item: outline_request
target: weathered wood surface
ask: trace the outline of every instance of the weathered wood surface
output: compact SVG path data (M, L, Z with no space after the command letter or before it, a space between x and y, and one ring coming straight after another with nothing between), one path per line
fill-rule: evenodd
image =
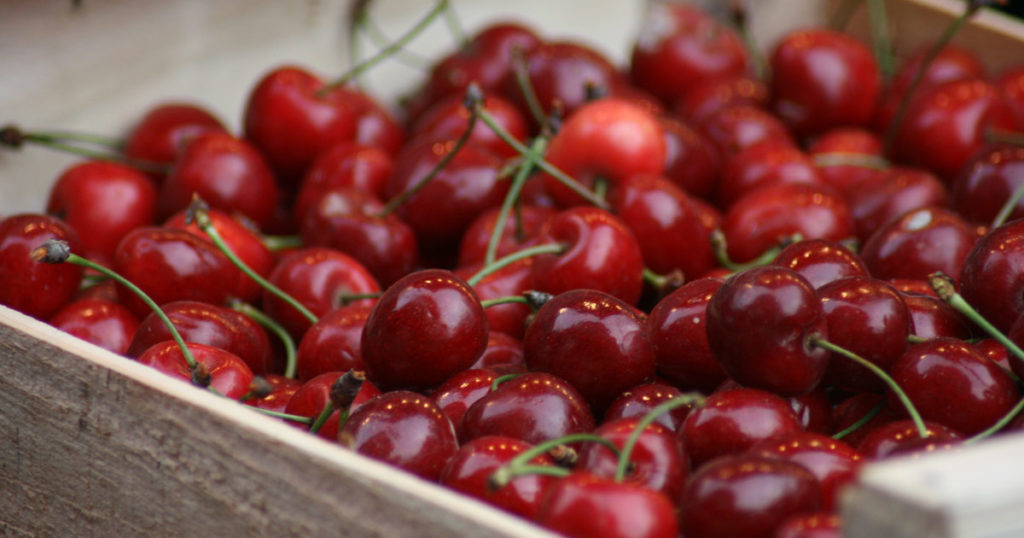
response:
M544 536L542 531L523 521L326 442L134 362L89 345L0 306L0 535L64 536Z

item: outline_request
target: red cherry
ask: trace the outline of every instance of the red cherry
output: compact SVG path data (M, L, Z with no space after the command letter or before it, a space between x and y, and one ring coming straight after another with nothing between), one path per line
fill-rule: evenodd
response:
M304 333L296 351L296 376L303 381L307 381L321 374L332 372L345 372L351 370L364 370L361 349L361 339L362 331L371 309L371 305L361 304L352 304L329 311L324 315Z
M487 346L484 352L470 368L485 368L490 369L501 375L512 373L526 373L525 359L523 355L523 346L521 340L505 333L490 331L488 337Z
M408 391L391 391L367 401L354 410L343 426L339 428L338 443L361 454L385 462L429 480L437 480L448 462L454 458L458 448L455 432L445 414L428 397Z
M897 166L864 182L862 186L847 193L846 198L855 222L858 238L863 242L868 240L881 226L910 211L927 207L945 207L949 205L949 194L944 184L932 174L923 170Z
M997 340L993 338L985 338L971 343L975 350L1005 370L1016 372L1013 365L1015 362L1018 366L1016 368L1024 367L1024 363L1015 357L1011 357L1007 348ZM1016 343L1024 341L1024 334L1020 331L1024 330L1024 325L1018 327L1016 322L1007 336Z
M822 486L822 508L826 510L837 510L839 495L842 488L853 480L862 460L860 453L846 443L821 434L801 432L759 442L750 449L748 453L763 457L781 459L800 464L813 473Z
M210 387L229 399L237 400L249 392L253 377L253 373L243 361L235 355L222 349L195 343L187 343L186 345L198 363L203 365L210 377ZM177 343L172 340L166 340L151 347L137 357L137 362L150 366L163 373L188 382L192 380L192 373Z
M88 257L104 261L111 259L120 239L134 228L153 224L156 216L156 189L149 178L134 169L120 164L103 161L89 161L74 165L64 171L51 188L46 209L47 213L59 217L76 230Z
M244 401L245 405L256 407L260 409L272 411L279 413L285 413L289 402L292 397L299 389L302 385L300 381L275 374L268 374L263 377L270 385L272 389L270 393L260 398L250 398Z
M624 483L582 472L576 472L548 487L535 521L548 529L566 536L582 538L597 536L612 538L676 538L679 533L674 504L663 495L641 486Z
M1024 67L1016 67L1008 70L998 77L995 82L1002 92L1010 105L1014 110L1016 119L1019 126L1024 126Z
M773 261L773 265L787 268L801 274L816 290L832 282L846 277L857 276L868 276L868 270L859 256L841 243L822 239L811 239L794 243L783 249Z
M622 392L634 386L651 380L655 371L655 357L642 320L629 305L607 294L592 290L576 290L562 293L549 300L537 311L524 336L524 356L529 370L548 372L565 380L574 386L597 413L601 413Z
M960 283L962 296L987 320L1002 331L1008 330L1024 310L1024 220L1016 220L999 226L977 241L965 259Z
M769 103L769 94L767 86L759 80L745 76L733 76L720 78L709 78L694 82L682 97L674 102L673 110L687 121L699 123L712 114L728 106L735 105L750 105L756 107L766 107Z
M118 354L125 354L139 325L139 319L126 308L118 303L98 298L84 297L69 303L51 317L48 322L58 329Z
M728 208L744 195L762 186L785 184L803 184L826 189L830 188L814 163L808 155L787 140L781 139L768 139L753 144L742 149L726 161L722 169L717 191L717 199L721 207Z
M293 394L286 405L285 413L299 416L308 417L312 420L316 420L330 401L330 390L332 385L342 376L344 372L328 372L314 377L305 382ZM340 410L335 409L328 417L317 432L317 436L328 441L337 441L340 416ZM379 396L381 392L372 382L363 381L359 391L350 406L349 410L353 411L366 402ZM289 423L298 429L309 430L310 424Z
M407 275L388 288L376 303L366 322L362 337L362 352L368 378L383 388L401 387L424 388L435 386L474 363L486 347L488 328L483 309L471 287L452 272L430 268Z
M393 158L381 149L352 142L344 141L324 151L312 162L303 179L294 204L294 215L301 220L315 200L321 196L323 191L337 187L358 189L380 198L384 198L386 184L394 169Z
M604 414L605 423L620 419L641 419L656 407L661 404L684 395L683 392L674 386L658 382L654 382L636 386L624 392L610 404ZM659 424L671 431L678 431L687 415L692 411L693 407L684 405L669 412L660 414L655 420L655 424Z
M170 165L176 160L181 149L194 137L205 132L227 132L226 128L218 118L204 108L196 104L171 102L160 104L147 111L134 126L125 141L124 150L125 155L130 158L160 164Z
M623 481L643 486L659 492L675 502L681 495L688 473L689 463L674 433L656 422L647 425L639 435L630 455L630 468ZM619 458L607 446L596 443L587 443L581 448L576 469L611 478L616 476ZM593 432L622 449L638 427L639 418L623 418L606 421Z
M492 369L475 369L471 368L455 374L435 389L430 396L455 427L459 438L466 438L459 431L463 416L469 407L485 395L489 393L493 383L498 376Z
M728 156L736 153L744 148L761 141L771 139L792 141L793 137L786 125L776 116L757 106L745 104L735 104L726 106L707 116L697 125L698 129L717 147L722 155Z
M658 118L664 134L666 153L666 158L663 175L690 195L709 199L715 190L721 163L721 158L717 149L708 138L692 127L673 118L663 116Z
M863 246L860 255L873 276L883 279L899 278L910 279L927 279L930 274L940 271L955 278L959 276L965 260L977 237L974 232L958 214L946 209L934 207L927 207L908 212L878 229Z
M778 526L776 530L775 538L841 538L842 528L842 521L840 516L830 511L824 511L807 514L798 514L791 517Z
M967 320L948 304L935 297L910 293L904 293L903 298L912 318L912 334L924 340L928 340L938 337L945 337L961 339L970 338L972 333L971 326Z
M858 393L839 402L832 410L832 429L830 433L834 435L849 428L872 413L875 414L856 429L848 433L840 439L853 447L858 447L863 439L871 432L880 426L897 420L896 411L886 407L885 395L874 393Z
M787 398L791 408L798 417L803 428L809 432L830 434L832 430L832 401L828 392L820 386L816 389L803 395Z
M710 462L691 477L686 487L680 511L683 531L688 538L708 538L724 536L742 536L750 538L772 538L776 528L793 515L818 510L822 500L821 487L814 475L802 465L789 461L746 454L723 457Z
M358 144L378 148L392 156L396 154L404 143L405 134L403 129L384 106L375 101L373 97L366 93L347 87L343 87L332 90L338 95L338 99L347 103L354 111L356 115L356 129L353 141Z
M812 344L814 338L827 338L827 325L821 302L807 281L796 272L781 267L765 266L748 270L731 277L712 295L707 308L707 330L710 347L717 361L730 376L743 385L772 391L785 396L800 395L815 388L825 374L830 353Z
M506 219L495 254L498 258L512 253L532 244L543 227L556 213L554 209L532 205L522 205ZM458 265L465 266L484 261L487 247L492 235L500 212L500 208L494 208L480 214L469 226L461 238Z
M1024 182L1024 147L1008 146L995 146L984 150L971 158L952 183L952 195L956 211L969 222L986 224L991 223L1007 201ZM1024 217L1024 202L1019 201L1005 220L1013 220Z
M0 221L0 303L37 319L47 319L69 302L75 295L82 280L83 268L72 264L49 264L35 262L30 256L31 251L51 239L67 241L73 253L83 253L83 248L75 230L62 221L50 216L24 213L10 216Z
M484 277L480 282L473 286L473 290L481 301L520 295L531 289L533 258L525 258L502 268ZM506 303L491 306L485 309L490 334L505 333L519 339L523 337L531 307L521 303ZM456 269L456 274L465 279L470 278L482 268L482 264L478 263Z
M708 342L705 318L708 304L713 294L722 284L722 279L702 278L688 282L659 301L651 311L646 322L647 331L656 359L658 373L684 389L693 389L708 393L725 380L727 376L712 354Z
M439 141L458 139L468 127L472 113L465 105L465 94L452 94L437 101L419 117L411 129L412 138ZM480 106L489 113L496 123L516 140L522 141L527 138L529 127L527 121L516 107L505 99L497 95L489 94L482 99ZM485 149L503 158L511 158L517 156L518 152L496 134L494 130L482 122L478 120L468 140L477 146Z
M984 68L980 60L973 52L955 45L948 44L931 58L917 86L915 94L945 82L967 78L982 79L987 78ZM916 52L902 63L892 78L889 89L884 96L876 115L874 123L878 131L884 131L888 128L926 55L930 54L929 47Z
M808 146L808 152L818 166L821 176L828 185L845 195L859 188L883 172L868 164L873 160L877 162L883 158L882 140L874 133L862 128L837 128L825 132ZM859 160L865 161L859 164Z
M911 420L897 420L876 428L866 435L856 448L866 460L872 460L881 459L900 454L921 453L945 449L962 441L962 435L950 428L934 422L925 421L926 435L923 439L919 433L917 428Z

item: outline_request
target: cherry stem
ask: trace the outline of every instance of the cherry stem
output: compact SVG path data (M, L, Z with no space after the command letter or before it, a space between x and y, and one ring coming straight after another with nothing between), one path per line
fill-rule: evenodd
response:
M517 373L511 373L496 377L492 382L490 387L490 391L493 392L503 383L521 375Z
M310 433L316 434L331 415L335 409L332 403L328 401L321 412L312 422L309 429ZM343 418L347 420L348 410L342 410L339 416L339 424L341 424Z
M284 327L278 323L272 318L257 308L241 300L233 299L229 301L229 305L232 309L249 317L274 334L281 340L285 353L285 362L284 377L291 379L296 378L296 348L294 340Z
M329 393L331 403L335 409L343 409L348 410L360 391L366 380L366 375L364 371L351 369L341 376L331 385Z
M937 56L954 36L981 7L979 2L971 0L965 3L965 11L950 23L939 37L926 52L912 78L905 92L901 97L896 110L883 139L883 154L889 155L896 140L898 132L908 111L910 103L928 68Z
M866 0L869 20L873 53L881 74L887 82L893 74L893 59L892 46L884 0Z
M486 265L493 263L496 257L496 253L504 230L506 222L513 207L519 199L522 189L531 173L538 159L542 157L548 141L547 137L542 135L534 140L521 162L519 169L511 184L508 192L503 201L485 252L484 263Z
M846 166L853 166L882 171L887 170L890 166L889 162L880 156L851 153L836 152L834 153L824 153L815 155L811 158L816 167Z
M728 255L727 242L725 235L720 229L716 229L711 232L710 237L711 245L717 262L723 267L735 273L744 271L752 268L764 266L769 264L776 259L781 251L787 246L802 240L801 234L796 234L782 241L777 245L768 249L756 258L747 262L739 263L732 261Z
M332 90L342 87L351 80L358 77L363 73L403 48L414 38L422 32L442 11L448 7L448 0L439 0L435 7L430 11L413 27L389 45L379 50L376 54L356 65L336 80L325 85L317 91L317 97L323 97Z
M665 274L660 274L655 272L647 267L644 267L642 271L642 279L655 290L659 296L664 296L685 284L685 276L682 271L677 269Z
M515 80L524 98L528 109L536 122L543 129L548 128L548 117L540 103L530 79L528 69L526 65L524 54L521 48L517 46L510 51L512 71L515 77Z
M979 441L987 438L1000 431L1016 417L1024 408L1024 398L1023 398L1001 418L988 428L963 441L965 445L973 444Z
M1024 197L1024 181L1016 187L1008 200L1004 203L995 217L991 225L991 229L997 228L1006 222L1012 213L1017 207L1022 197Z
M180 349L188 367L195 374L200 367L177 328L156 302L137 286L113 270L71 252L68 244L63 240L50 239L32 251L31 256L34 260L52 264L61 263L68 263L96 271L114 280L135 294L155 313L166 327Z
M1024 146L1024 133L1017 131L1010 131L1001 129L989 128L984 133L984 141L991 143L1001 143L1016 146Z
M610 205L604 200L600 199L578 181L557 168L544 159L539 157L536 164L539 168L553 177L558 181L591 204L602 209L608 210ZM530 150L527 146L517 140L493 119L490 113L478 105L479 118L500 138L522 155L526 155Z
M248 406L253 410L265 415L290 421L303 424L311 424L313 418L284 413L252 406Z
M748 14L743 2L738 0L734 0L730 7L730 18L732 23L742 40L744 47L751 62L755 77L759 80L766 80L768 73L768 65L760 51L749 25Z
M517 303L530 305L530 300L520 294L516 296L508 296L485 300L480 301L482 308L486 309L495 306L505 304L513 304Z
M478 119L478 112L483 109L479 104L483 99L482 91L474 83L467 87L465 102L470 114L466 127L449 151L420 179L412 186L388 201L376 216L382 218L389 215L424 188L432 180L451 162L468 141L471 136Z
M1019 360L1024 361L1024 352L1021 348L987 320L956 291L952 279L938 271L929 276L929 283L940 299L948 304L978 326L1004 346Z
M382 294L382 292L368 292L366 293L341 293L336 295L333 303L341 306L346 306L356 301L379 298Z
M206 234L214 244L235 266L265 289L297 310L311 323L316 324L319 318L307 308L281 289L264 278L253 270L233 252L220 235L216 227L212 225L205 202L196 195L186 212L186 222L194 222L198 228Z
M908 334L907 339L908 344L912 345L928 341L928 339L918 336L914 334Z
M909 398L899 385L881 368L853 352L821 338L813 337L810 342L815 345L849 359L869 370L883 381L897 397L908 413L918 431L919 436L923 439L928 437L928 432L921 416Z
M8 125L0 128L0 146L6 146L16 149L21 148L26 142L50 149L88 158L122 164L142 171L163 174L169 171L168 165L148 161L130 158L120 153L110 153L66 143L69 141L81 143L104 145L107 150L117 150L99 142L107 138L90 135L66 133L25 132L15 125Z
M454 8L450 3L446 2L446 8L444 12L445 21L451 35L456 44L460 48L464 48L470 45L470 41L462 25Z
M505 486L514 478L526 474L537 473L536 467L550 468L562 470L557 476L567 476L570 471L561 467L540 465L529 465L530 461L561 445L580 442L593 442L601 444L607 447L619 457L620 451L614 443L607 439L591 433L576 433L539 443L521 453L494 471L488 480L488 487L495 491Z
M347 37L349 46L348 55L350 65L359 65L361 62L361 42L359 38L359 30L365 27L368 16L368 7L372 0L355 0L351 2L348 15ZM361 83L358 76L354 78L354 82L357 86Z
M884 396L871 410L851 425L832 436L833 439L839 440L858 430L866 424L877 415L885 407L886 403Z
M291 248L297 248L302 246L302 242L300 236L286 235L266 235L262 236L263 243L272 251L279 251Z
M618 457L618 462L614 479L618 482L623 482L630 467L630 458L635 446L643 432L651 424L662 415L684 406L691 405L702 406L706 400L705 395L695 392L691 392L682 395L660 404L655 407L640 419L623 445Z
M32 141L47 142L60 142L64 141L79 142L98 146L115 151L120 151L123 143L121 140L108 136L89 133L85 133L65 131L50 131L48 132L36 131L31 133L25 133L24 136Z
M559 254L563 252L567 249L567 245L560 243L550 243L529 247L509 254L483 267L476 273L465 281L472 287L478 284L485 278L491 274L520 260L544 254Z
M358 13L355 22L350 31L353 33L361 29L374 45L379 47L383 47L394 41L376 24L370 15L366 5L364 5L362 10ZM394 52L394 58L407 66L419 69L425 69L429 61L427 58L414 52L402 48ZM357 56L352 58L352 64L356 65L361 61ZM358 37L357 35L349 38L354 39Z
M267 396L273 392L273 386L264 377L256 375L250 383L249 390L247 393L238 398L238 401L243 403L251 399L260 399Z

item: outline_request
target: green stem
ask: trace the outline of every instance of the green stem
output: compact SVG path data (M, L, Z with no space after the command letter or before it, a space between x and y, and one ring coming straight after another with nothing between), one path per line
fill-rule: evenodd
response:
M880 156L852 153L847 153L838 152L834 153L827 153L817 154L812 157L813 164L818 167L843 166L854 166L876 170L884 171L890 168L890 164L887 160Z
M534 140L523 159L500 209L490 238L485 252L484 265L494 262L499 244L505 228L505 224L513 207L518 200L522 190L537 160L542 156L548 141L546 137L542 136Z
M521 375L517 373L511 373L496 377L492 382L490 389L491 392L493 392L503 383Z
M700 407L706 400L703 394L693 392L683 395L662 403L655 407L639 420L624 444L619 455L615 476L617 482L623 482L629 469L631 455L643 431L662 415L684 406L695 404Z
M514 478L521 475L535 472L534 466L529 465L530 461L544 454L550 450L560 445L581 442L595 442L606 446L618 456L620 452L617 446L611 441L591 433L577 433L546 441L537 444L521 453L494 471L488 481L489 486L494 490L500 489Z
M379 47L385 46L392 41L365 11L363 16L360 20L359 28L361 28L370 39L373 44ZM403 48L395 52L394 57L405 65L419 69L424 69L431 62L425 57ZM357 66L358 61L352 63Z
M481 301L481 305L484 309L503 304L511 304L516 303L529 305L530 301L525 297L520 295L518 296L510 296L491 299Z
M905 408L918 431L919 435L922 439L928 437L928 431L918 411L904 391L886 372L873 363L846 349L820 338L815 338L810 342L815 345L847 358L868 369L883 381L897 397Z
M231 308L249 317L274 334L280 339L284 348L286 360L285 364L284 377L291 379L296 378L296 347L293 339L286 329L265 313L249 304L239 300L232 300L230 303Z
M884 80L888 82L894 71L891 39L889 33L888 23L884 0L867 0L867 7L870 24L871 39L874 56Z
M279 418L293 422L304 424L308 424L312 423L312 419L310 417L306 417L284 413L260 408L253 406L249 406L254 410L258 412L272 417Z
M265 235L262 238L264 244L272 251L279 251L291 248L297 248L302 246L302 242L300 236L282 235L275 236L271 235Z
M711 232L710 238L713 251L717 261L721 266L735 273L744 271L752 268L764 266L769 264L777 258L779 254L786 246L802 240L801 235L797 234L775 246L770 248L754 259L743 263L738 263L731 260L728 254L727 247L727 242L724 234L719 228Z
M313 420L309 430L310 433L316 434L334 411L334 407L331 401L328 400L319 415Z
M527 108L537 124L545 131L548 127L548 118L547 114L541 105L531 81L529 75L522 49L518 47L514 47L510 52L511 58L511 66L517 85L521 92L527 105Z
M759 80L767 80L769 68L767 63L758 46L750 29L746 10L742 2L733 2L731 6L731 21L735 29L742 40L744 47L751 62L755 77Z
M491 274L520 260L543 254L559 254L566 250L566 245L559 243L552 243L533 246L509 254L483 267L466 281L470 286L474 286L480 283L483 279Z
M470 41L463 27L453 6L446 2L447 6L444 13L446 24L457 46L461 49L469 46Z
M883 396L876 405L866 414L851 425L832 436L833 439L840 440L843 438L856 431L866 424L883 410L887 402Z
M987 438L1000 431L1016 417L1024 408L1024 397L1014 405L1015 406L990 427L963 441L965 445L973 444L979 441Z
M101 151L72 144L66 143L68 141L93 144L98 142L81 140L77 139L92 135L71 135L75 137L61 138L54 133L27 133L12 125L8 125L0 129L0 146L6 146L17 149L22 147L25 143L29 143L61 152L93 159L121 164L146 172L163 174L169 171L169 166L159 163L130 158L119 152L115 153L109 152L117 150L105 147L106 151Z
M53 131L45 132L37 131L30 134L26 134L26 138L30 138L37 139L41 141L66 142L79 142L99 146L114 151L120 151L123 141L116 138L103 135L65 131Z
M948 277L940 273L935 273L929 276L929 282L941 300L945 302L977 325L1009 350L1016 359L1024 361L1024 351L997 328L990 323L959 294Z
M1008 200L1003 205L993 221L990 228L994 229L1004 224L1016 208L1022 197L1024 197L1024 182L1016 187Z

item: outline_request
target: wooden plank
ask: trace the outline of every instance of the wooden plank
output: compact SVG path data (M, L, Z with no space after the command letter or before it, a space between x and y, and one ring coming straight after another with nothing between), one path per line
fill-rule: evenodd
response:
M302 432L229 401L163 375L147 367L85 343L9 309L0 307L0 485L0 535L79 536L165 535L210 536L543 536L548 534L522 520Z

